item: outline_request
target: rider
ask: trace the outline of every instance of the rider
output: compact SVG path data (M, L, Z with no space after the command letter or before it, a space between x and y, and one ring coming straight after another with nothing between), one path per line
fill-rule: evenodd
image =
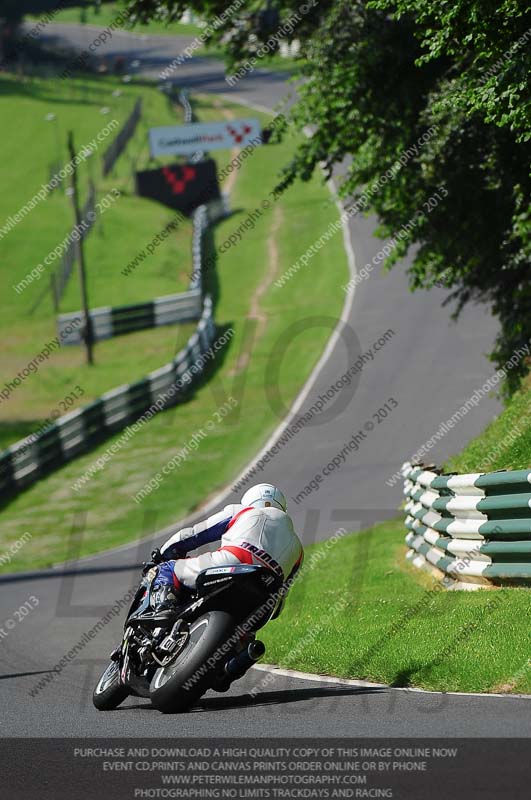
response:
M267 567L285 582L294 576L303 561L303 547L294 529L291 518L286 512L286 500L284 494L274 485L263 483L254 486L244 493L240 504L227 505L224 509L192 527L184 528L169 538L161 548L160 555L164 561L158 568L154 589L166 589L164 600L157 609L158 614L163 616L165 611L170 612L180 591L194 588L196 579L200 572L210 567L244 564L254 564ZM221 540L221 548L191 557L186 557L189 552Z

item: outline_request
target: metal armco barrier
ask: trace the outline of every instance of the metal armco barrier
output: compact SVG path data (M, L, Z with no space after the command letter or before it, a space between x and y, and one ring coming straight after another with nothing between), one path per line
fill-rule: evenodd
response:
M179 295L164 296L145 303L112 308L111 307L94 309L90 313L94 341L106 339L140 330L187 321L197 320L201 313L201 291L193 290ZM62 315L58 318L58 328L60 332L68 328L75 319L84 320L80 311ZM79 326L61 339L62 344L78 345L82 343L82 330Z
M200 317L197 327L185 346L173 360L134 383L123 385L106 393L86 406L61 416L41 431L25 438L0 453L0 504L16 495L28 486L142 417L149 419L153 414L180 402L202 376L206 364L213 354L205 357L215 341L216 331L211 297L203 295L204 250L203 235L207 226L230 213L228 197L224 196L217 202L196 208L193 218L192 270L188 292L157 298L147 303L112 309L94 309L90 312L94 327L95 338L100 339L126 332ZM83 317L80 311L58 317L58 327L60 334L74 319ZM140 106L138 102L128 123L140 114ZM94 198L92 189L86 208L90 208ZM67 343L79 344L74 335Z
M421 466L405 463L401 469L405 479L407 543L409 547L407 557L415 566L435 568L456 581L455 586L473 588L473 584L479 585L500 584L531 584L531 470L507 471L461 475L443 475Z
M109 173L126 146L129 140L134 134L137 125L141 117L142 107L142 99L138 98L131 114L113 141L102 156L102 170L104 178Z
M153 413L177 404L200 377L204 369L203 355L208 351L215 339L216 333L211 299L206 297L198 327L185 346L172 361L132 384L123 385L106 393L88 405L60 417L43 432L38 435L19 441L0 454L0 492L3 499L13 496L28 486L132 423L159 402Z
M202 309L203 277L202 238L207 225L230 213L228 199L225 195L221 200L197 208L193 215L192 256L192 271L188 290L180 294L162 296L146 302L126 306L97 308L91 310L89 315L92 323L93 340L97 341L140 330L199 319ZM63 345L82 345L83 328L79 326L72 330L72 320L84 320L81 310L57 316L57 325L58 335Z
M192 107L189 100L189 96L187 91L183 89L178 92L177 98L183 109L184 124L190 124L194 122L194 115ZM193 164L202 160L207 154L203 151L198 151L191 156L190 160Z
M204 369L204 355L214 342L216 333L211 298L206 296L202 305L203 232L210 219L207 208L203 205L194 213L193 266L189 295L202 311L197 328L184 347L172 361L134 383L121 386L106 393L89 405L60 417L43 431L14 444L0 454L0 494L2 500L8 499L70 460L92 448L112 434L124 428L144 414L158 401L158 411L178 403L200 377ZM175 315L181 315L188 299L182 295L158 299L149 303L153 319L159 319L155 324L169 324L168 319L175 321ZM108 338L110 328L123 323L129 317L112 317L113 310L99 309L93 319L101 338ZM80 312L60 317L59 330L63 330L74 318L81 317ZM110 311L111 317L105 316Z

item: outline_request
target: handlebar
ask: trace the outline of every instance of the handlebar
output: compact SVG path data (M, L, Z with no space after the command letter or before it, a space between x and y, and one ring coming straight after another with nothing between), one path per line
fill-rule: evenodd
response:
M152 568L157 566L165 560L161 553L160 548L155 548L151 554L151 561L143 562L143 566L142 573L144 575Z

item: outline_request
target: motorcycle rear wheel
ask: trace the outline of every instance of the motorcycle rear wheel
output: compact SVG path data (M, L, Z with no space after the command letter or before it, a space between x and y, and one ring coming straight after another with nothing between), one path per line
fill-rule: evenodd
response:
M159 668L155 673L150 684L150 694L153 707L164 713L178 713L189 710L212 685L215 675L228 657L229 653L222 653L220 649L229 638L236 628L236 622L230 614L222 611L209 611L190 624L188 639L183 648L168 666ZM215 657L215 664L208 666L206 661Z

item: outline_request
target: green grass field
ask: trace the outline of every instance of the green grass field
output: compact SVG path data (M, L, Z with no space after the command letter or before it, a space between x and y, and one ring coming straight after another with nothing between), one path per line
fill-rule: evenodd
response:
M324 544L307 547L303 577L293 587L281 618L270 623L261 635L267 647L266 660L284 667L329 675L369 680L402 687L414 686L432 690L482 692L531 692L531 672L529 622L529 590L513 588L479 592L433 591L434 581L431 576L411 566L405 561L404 527L401 521L391 521L362 532L345 536L327 550ZM312 570L312 559L319 559ZM343 600L346 607L336 607Z
M529 619L530 590L525 588L470 592L431 592L434 582L432 576L406 563L405 527L401 519L343 538L327 552L321 544L307 549L306 564L321 551L327 558L317 570L308 570L290 594L282 621L269 625L264 634L269 660L285 667L340 676L366 679L398 686L414 686L440 691L531 692L531 673ZM503 412L476 438L446 464L446 469L462 473L531 468L531 384L529 380L508 402ZM345 597L349 604L344 612L331 614L330 609Z
M180 518L235 477L280 421L268 402L264 386L270 383L268 362L273 345L286 334L291 324L305 317L339 314L343 301L342 288L347 272L341 232L280 290L271 284L337 217L337 208L327 203L328 193L320 176L308 183L294 185L246 230L240 241L221 255L206 280L216 301L216 320L221 329L234 328L234 336L224 350L209 381L198 387L190 401L155 417L77 494L71 486L118 436L51 475L15 498L1 513L0 551L28 530L33 536L31 549L22 549L8 569L33 568L57 563L66 557L73 523L83 518L82 553L90 553L135 539ZM213 237L217 248L241 225L274 187L277 171L293 152L294 142L289 140L282 144L256 148L239 169L230 200L235 213L216 227ZM152 352L147 352L139 333L97 346L97 360L116 373L115 386L126 378L138 377L167 362L170 354L160 330L152 331ZM284 403L290 404L319 357L331 333L330 327L311 328L311 336L286 340L285 358L281 364L279 386ZM132 497L198 429L203 427L230 394L238 401L238 408L211 432L191 457L140 505L134 504ZM28 385L34 397L40 385L50 385L50 394L57 402L71 383L90 386L90 373L79 354L77 368L71 372L44 366ZM227 103L218 108L207 98L198 97L197 110L201 119L222 118L223 112L240 117L256 113ZM233 155L219 150L215 157L223 168ZM13 404L5 422L14 423L20 418ZM37 338L28 334L28 347L36 348ZM123 222L123 238L130 236L131 226ZM168 328L168 337L187 333ZM250 312L258 314L257 321L247 319Z
M98 147L97 152L80 166L80 195L84 202L89 174L94 178L99 200L111 194L111 206L101 215L86 240L89 303L93 307L139 302L186 289L191 268L191 224L185 222L127 278L120 272L175 215L170 209L134 195L133 170L148 166L147 127L158 124L171 124L183 117L154 86L125 85L106 77L70 81L31 79L20 81L5 75L0 78L0 101L4 110L1 137L5 156L0 167L2 185L10 188L0 196L0 227L30 199L49 178L52 161L64 166L69 160L66 149L67 130L73 129L77 153L100 133L111 119L123 123L139 94L143 97L144 114L135 135L107 178L101 177L101 156L116 134L118 127ZM50 274L60 263L56 260L19 293L14 289L68 235L74 223L70 200L63 191L55 189L1 239L4 268L0 272L1 317L0 322L3 350L0 384L12 379L55 335L55 321L50 290ZM83 349L74 347L61 349L35 377L18 388L15 401L0 404L0 447L4 447L38 427L39 421L47 418L71 385L82 383L86 393L78 403L87 401L120 384L131 381L170 359L174 353L178 333L173 326L104 342L96 347L96 365L90 370L85 369ZM61 313L81 308L78 273L75 267L60 306ZM55 121L46 121L47 114L55 114ZM43 301L32 310L41 296Z
M446 470L463 473L503 470L531 469L531 382L529 378L507 404L503 412L489 424L482 434L468 444L461 453L450 459L445 466Z
M102 28L109 26L116 18L124 7L121 3L105 3L98 8L93 4L84 9L75 7L60 10L53 18L53 22L57 23L88 24ZM145 34L198 36L203 29L195 24L185 24L181 22L166 23L154 21L147 25L135 24L131 29L134 33ZM32 16L27 19L37 20L40 16Z

